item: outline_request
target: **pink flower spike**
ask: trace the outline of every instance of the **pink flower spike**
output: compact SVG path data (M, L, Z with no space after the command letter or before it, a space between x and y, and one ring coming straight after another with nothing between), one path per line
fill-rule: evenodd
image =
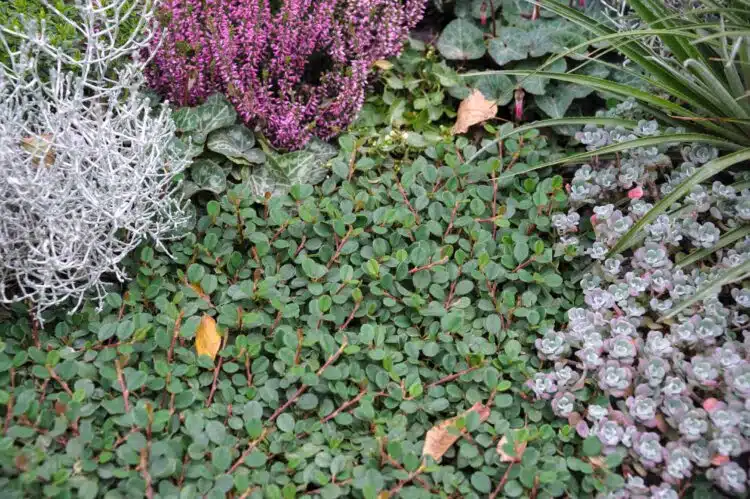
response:
M579 0L579 7L581 8L585 8L586 4L586 0Z
M515 90L514 95L514 113L516 121L520 121L523 116L523 104L525 93L521 88Z
M641 198L644 194L644 192L641 186L637 186L632 189L628 191L628 197L631 199L636 200Z
M598 222L598 220L596 214L595 214L591 216L590 219L592 225L596 225Z

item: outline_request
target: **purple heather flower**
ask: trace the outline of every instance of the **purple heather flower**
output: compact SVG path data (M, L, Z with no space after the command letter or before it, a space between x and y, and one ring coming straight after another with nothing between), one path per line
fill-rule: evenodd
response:
M398 54L409 30L421 19L426 0L284 0L276 9L266 0L164 0L160 12L161 24L167 29L154 38L154 58L146 76L156 90L178 105L196 105L215 92L225 93L246 123L257 124L277 147L299 149L313 134L326 139L340 132L349 124L363 104L369 69L375 61Z

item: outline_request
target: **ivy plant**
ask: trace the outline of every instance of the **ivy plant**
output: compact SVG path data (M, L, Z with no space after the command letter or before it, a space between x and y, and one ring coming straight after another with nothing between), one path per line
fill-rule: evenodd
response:
M214 194L222 194L227 188L227 177L245 183L255 196L286 194L292 184L304 182L314 185L322 181L326 173L323 165L337 153L334 147L314 138L303 150L285 154L277 153L260 137L256 138L252 130L238 122L237 113L227 99L219 93L208 98L205 103L194 107L184 107L175 111L174 118L179 134L175 141L175 146L186 150L194 160L183 183L184 194L188 197L200 191L207 191Z
M491 67L492 63L505 69L534 69L547 57L560 53L567 53L567 57L559 59L548 71L561 72L575 69L577 73L604 78L611 74L607 65L586 63L587 35L573 23L526 0L457 0L453 2L440 2L437 7L456 16L443 29L436 43L436 47L444 58L466 64L472 61L487 62L483 67ZM536 113L543 117L563 118L576 102L594 93L594 89L570 83L557 83L546 78L511 76L493 74L469 78L465 81L468 85L457 86L450 91L456 97L465 99L471 87L480 89L486 97L497 101L499 105L506 105L520 98L523 111L515 116L517 120L528 119ZM589 2L584 9L589 15L598 16L601 9L599 2ZM524 93L515 93L518 88Z

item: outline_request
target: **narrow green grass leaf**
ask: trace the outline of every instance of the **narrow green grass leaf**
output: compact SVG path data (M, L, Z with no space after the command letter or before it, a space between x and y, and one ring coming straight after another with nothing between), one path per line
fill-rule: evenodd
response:
M692 305L705 299L710 295L714 293L723 286L740 281L750 276L750 259L742 264L727 271L722 277L715 281L713 281L702 287L694 294L689 298L679 303L674 307L665 315L659 319L659 323L671 318Z
M735 152L713 160L699 168L697 172L677 186L673 191L663 198L632 227L617 243L609 252L608 256L616 255L629 245L631 241L635 237L660 215L666 211L679 199L689 192L692 187L705 181L724 170L734 165L750 159L750 148L745 148Z
M692 264L701 260L723 248L749 235L750 235L750 223L736 228L724 234L714 246L710 248L704 248L694 251L678 262L677 267L682 268Z

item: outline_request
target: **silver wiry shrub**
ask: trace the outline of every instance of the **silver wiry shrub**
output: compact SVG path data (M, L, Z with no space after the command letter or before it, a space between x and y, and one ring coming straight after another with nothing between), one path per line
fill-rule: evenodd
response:
M71 299L74 311L88 295L100 299L106 294L106 283L125 278L120 261L146 239L158 243L178 233L186 218L174 178L186 167L187 160L171 146L175 129L167 105L154 110L142 90L142 62L136 56L150 43L153 11L149 0L77 0L77 19L68 18L45 1L47 8L73 26L83 42L77 55L51 44L45 35L45 26L27 22L27 33L18 33L0 27L0 49L10 54L10 64L0 66L0 303L27 301L36 313ZM120 29L129 18L139 20L130 35L124 36Z

